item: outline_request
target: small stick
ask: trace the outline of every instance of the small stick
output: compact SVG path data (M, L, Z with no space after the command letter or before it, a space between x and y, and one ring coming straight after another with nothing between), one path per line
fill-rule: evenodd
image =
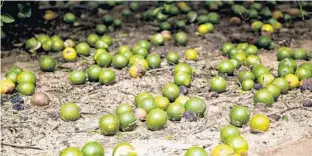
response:
M305 20L303 13L302 6L299 0L297 0L297 1L299 5L302 18L302 20Z
M158 71L169 70L175 68L172 66L173 67L170 66L168 67L160 68L148 70L146 73L149 73Z
M3 146L9 146L15 148L29 149L42 150L44 150L42 148L33 146L18 145L3 143L0 144Z

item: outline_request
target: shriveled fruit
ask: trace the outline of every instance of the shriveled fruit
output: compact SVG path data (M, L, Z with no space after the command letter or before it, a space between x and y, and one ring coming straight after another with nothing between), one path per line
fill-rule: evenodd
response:
M64 42L64 47L66 48L70 47L74 47L75 46L75 42L71 39L66 39Z
M109 85L115 82L116 76L115 71L114 71L111 69L103 69L99 74L99 81L100 83L105 85Z
M168 98L162 96L158 96L155 98L155 102L157 106L157 108L159 108L166 111L168 106L169 106L170 102Z
M163 128L164 128L167 123L168 118L166 112L164 110L156 108L157 109L155 109L148 113L147 117L146 118L146 124L148 129L153 130L159 130Z
M62 53L62 58L67 61L73 61L77 59L77 53L75 49L70 47L68 47L64 49Z
M272 106L272 105L274 102L274 98L271 92L266 89L261 89L257 91L254 95L254 103L263 103L267 106Z
M147 112L142 108L136 108L134 111L134 113L137 119L141 120L145 120L147 115Z
M206 102L202 99L197 97L193 97L188 100L187 101L184 106L186 111L190 111L195 113L198 117L203 117L206 109Z
M129 75L134 78L139 78L144 76L146 72L146 69L143 65L137 64L133 65L132 65L129 70Z
M50 100L48 96L47 95L47 94L40 92L36 92L38 93L33 94L30 100L30 104L32 105L42 107L40 106L45 106L49 105Z
M178 86L176 84L172 83L168 83L166 84L165 84L162 90L162 94L163 96L168 98L169 100L169 101L173 102L179 95L180 94L180 90Z
M222 127L220 131L220 135L221 139L225 144L226 142L226 140L230 137L235 136L239 136L240 134L240 132L238 128L232 125L228 125L223 127Z
M133 112L127 112L120 114L118 117L120 124L120 129L123 131L130 131L134 129L136 125L136 120L137 120Z
M142 65L146 66L146 70L148 68L148 64L146 60L144 58L144 56L138 55L134 55L130 58L129 63L130 67L131 66L137 63L139 60L144 60L146 61L146 65L145 63L142 63L144 61L141 61L142 64Z
M8 94L13 92L15 88L15 85L13 81L9 79L5 79L0 81L1 89L1 94Z
M107 115L103 115L100 119L99 123L100 133L107 136L116 134L119 129L119 121L117 117L111 114L105 114Z
M83 156L83 154L78 148L74 147L68 147L66 148L61 151L59 156Z
M184 155L185 156L208 156L208 152L203 148L198 146L192 146L194 147L190 147L186 152Z
M71 103L66 103L61 106L60 112L60 116L62 120L67 121L74 121L79 119L80 117L80 113L81 109L80 108L77 104Z
M50 56L41 56L40 60L39 61L39 65L41 70L45 72L53 72L55 70L56 66L56 60Z
M270 126L270 121L268 117L262 114L257 114L252 117L250 121L250 125L251 131L256 132L263 132L268 130Z
M93 141L86 143L82 148L81 150L83 154L83 156L104 156L105 152L104 154L104 150L103 145L96 141Z
M230 116L229 114L231 124L232 124L236 126L240 126L239 127L245 124L249 121L250 116L250 112L249 111L246 107L237 105L233 107L230 112Z
M169 105L167 109L167 113L169 120L173 121L177 121L181 120L182 117L184 112L185 112L185 108L179 103L173 103Z
M215 76L217 77L213 77L209 82L210 82L210 90L215 92L220 93L225 92L227 87L227 83L225 79L226 78L224 78L220 76Z
M84 71L80 70L76 70L72 71L69 75L69 80L70 80L72 84L76 85L80 85L85 83L86 81L86 73Z

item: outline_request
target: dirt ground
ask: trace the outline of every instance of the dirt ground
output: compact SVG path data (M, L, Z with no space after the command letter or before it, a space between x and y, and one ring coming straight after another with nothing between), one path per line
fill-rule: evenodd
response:
M25 109L21 111L14 111L9 101L1 102L1 156L55 156L63 149L68 146L81 147L88 141L96 140L103 144L107 154L111 154L113 146L117 143L127 141L134 145L139 155L150 156L160 155L165 156L182 156L186 149L194 145L202 146L209 151L220 142L219 131L222 126L229 124L228 114L231 107L237 104L247 106L253 113L263 113L270 116L272 120L270 130L264 133L257 134L251 133L248 126L240 128L242 135L249 141L249 156L290 156L297 155L306 156L311 155L312 127L312 109L302 107L302 100L312 97L312 93L307 91L293 90L285 95L281 95L271 108L267 108L262 105L255 105L252 98L253 92L242 92L234 77L228 77L228 91L216 97L210 95L208 81L216 72L215 67L221 59L225 59L220 53L219 49L223 42L228 41L234 38L244 41L252 41L256 36L250 32L246 23L241 26L230 26L225 18L221 23L215 26L215 32L202 37L194 35L194 26L188 26L189 42L186 47L174 45L173 41L166 42L162 47L153 46L151 52L162 54L173 50L178 52L182 58L187 48L196 48L200 54L199 61L191 63L195 71L191 87L187 90L190 97L198 96L206 99L207 109L205 113L205 117L196 122L189 122L184 119L180 122L169 122L165 129L158 131L149 131L143 122L138 120L136 130L129 132L120 132L112 137L100 135L97 131L99 118L105 113L113 113L119 103L133 103L135 95L143 91L147 91L155 95L160 95L162 86L167 83L173 81L172 70L164 60L161 69L148 72L142 79L132 79L128 74L128 69L116 70L117 79L115 84L108 86L88 82L84 85L75 86L71 85L68 79L69 72L74 69L86 69L92 61L91 57L87 58L80 58L76 63L66 63L61 60L60 53L49 53L58 60L58 69L52 73L45 73L39 70L38 58L33 58L21 46L6 50L2 50L1 65L1 78L13 64L36 73L37 79L36 91L46 93L51 99L50 105L42 108L34 107L29 104L30 97L24 96L25 104ZM298 22L282 29L280 33L274 35L274 41L280 46L300 47L312 50L312 21ZM133 46L135 42L147 38L154 33L149 25L133 23L127 21L121 30L108 34L114 37L116 41L109 51L115 52L119 45ZM74 122L64 122L58 116L59 107L66 102L75 102L82 108L82 118ZM83 41L90 32L94 32L94 29L84 29L80 28L70 29L68 25L57 23L54 27L56 34L73 39ZM276 50L260 50L260 56L264 65L272 67L275 74L277 69ZM124 38L120 33L128 34ZM44 31L48 33L52 31L48 30Z

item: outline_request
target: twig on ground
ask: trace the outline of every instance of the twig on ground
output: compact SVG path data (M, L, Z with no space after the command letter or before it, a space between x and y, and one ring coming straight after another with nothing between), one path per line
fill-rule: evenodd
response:
M170 66L168 67L160 68L148 70L146 73L150 73L158 71L169 70L173 69L174 67L175 66Z
M312 112L312 110L299 106L297 107L287 108L287 109L280 112L280 114L286 113L286 112L294 110L299 109Z
M42 148L34 146L20 145L9 144L5 143L1 143L2 146L7 146L15 148L28 149L43 150Z
M302 20L305 20L302 8L301 2L298 0L297 1L297 2L299 5L300 10L302 18Z

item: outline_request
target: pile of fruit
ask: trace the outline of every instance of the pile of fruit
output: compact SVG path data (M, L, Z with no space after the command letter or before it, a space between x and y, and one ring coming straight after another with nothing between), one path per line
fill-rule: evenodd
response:
M178 122L184 119L190 122L195 122L205 116L207 105L203 97L189 96L187 90L192 84L194 77L194 65L200 58L200 54L205 53L193 47L187 47L189 40L188 36L190 32L187 27L195 28L195 37L209 36L220 23L220 12L231 13L230 23L237 25L247 22L257 39L255 43L238 43L224 42L220 50L224 58L217 66L218 73L209 79L209 91L221 94L228 91L228 78L233 77L237 79L237 83L243 92L252 92L254 104L263 104L268 107L272 107L274 102L278 101L280 96L300 87L308 80L312 78L312 52L302 48L292 49L288 47L279 47L273 41L274 33L279 33L283 24L289 24L290 22L308 14L301 10L301 14L296 10L281 10L277 7L277 3L272 1L266 3L254 2L213 1L205 2L205 9L196 10L195 7L186 2L163 1L140 14L140 2L130 2L116 17L99 9L98 14L102 15L103 23L95 25L94 32L78 42L71 39L64 39L57 35L37 34L25 41L25 49L35 56L39 53L58 53L62 56L60 61L50 55L42 55L39 59L39 65L42 72L53 72L58 70L58 63L77 62L81 59L91 58L87 70L75 69L68 73L68 79L72 85L84 85L88 81L105 85L114 85L117 79L116 70L128 70L129 77L139 79L151 71L166 65L172 69L173 80L163 85L160 95L153 95L147 92L142 92L136 95L133 104L122 103L118 105L114 112L102 115L98 120L99 133L105 136L113 136L118 132L135 131L138 119L145 123L147 130L156 131L164 129L168 122ZM240 127L249 126L252 133L261 133L270 129L270 119L264 114L251 114L247 107L237 103L229 112L229 125L223 126L220 130L220 139L222 143L213 148L210 155L217 156L225 155L240 156L248 155L248 142L241 134ZM31 104L35 106L47 106L50 98L44 93L36 92L36 77L34 73L14 66L5 74L5 79L1 80L1 94L20 94L24 96L31 96ZM154 29L153 35L141 40L130 46L120 45L113 51L113 47L118 40L106 34L121 28L123 20L132 17L138 20L151 23ZM81 150L75 147L67 147L60 152L59 156L104 156L104 148L99 142L93 141L85 144ZM60 118L67 122L73 122L81 119L81 110L80 105L70 102L62 105L59 111ZM276 71L262 64L259 54L262 49L269 50L276 49L276 58L279 63ZM130 143L118 143L113 150L113 156L137 156L135 149ZM173 37L175 45L184 49L183 58L177 51L170 51L164 55L155 52L153 48L166 45ZM184 156L208 156L208 152L204 148L197 146L192 146L185 152ZM79 26L79 18L72 12L67 12L62 17L64 23L74 26ZM47 11L43 18L47 21L55 19L57 15L52 11ZM111 1L102 4L113 8L120 6L123 2ZM308 10L312 3L302 1L302 7ZM92 8L103 3L87 3ZM301 61L300 65L297 61Z

